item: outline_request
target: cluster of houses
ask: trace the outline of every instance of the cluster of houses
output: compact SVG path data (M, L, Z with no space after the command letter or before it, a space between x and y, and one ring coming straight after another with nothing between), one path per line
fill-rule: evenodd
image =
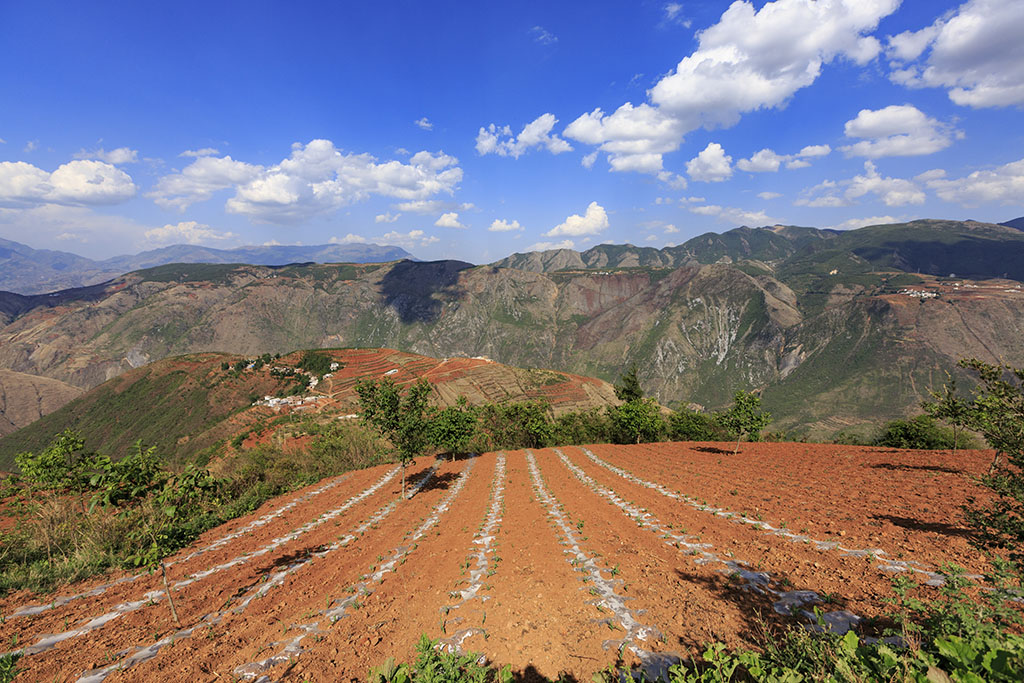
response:
M930 299L938 297L938 293L924 290L902 289L897 293L907 296L920 299Z

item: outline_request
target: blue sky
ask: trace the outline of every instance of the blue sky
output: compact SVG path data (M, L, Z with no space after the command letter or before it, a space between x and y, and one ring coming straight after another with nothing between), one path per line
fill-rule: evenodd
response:
M99 258L182 242L219 246L367 241L402 245L420 258L458 258L480 263L532 248L563 246L583 249L605 241L663 247L704 232L780 223L840 228L924 217L1001 221L1024 214L1024 4L1020 0L918 1L871 0L777 0L773 2L501 2L497 3L67 2L2 3L0 16L0 237Z

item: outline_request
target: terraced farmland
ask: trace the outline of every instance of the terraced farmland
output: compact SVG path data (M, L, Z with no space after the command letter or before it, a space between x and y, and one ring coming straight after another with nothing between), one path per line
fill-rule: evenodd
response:
M968 478L985 470L990 454L897 451L811 444L746 444L738 457L714 444L652 444L648 445L572 447L494 453L448 462L419 459L410 468L412 486L401 500L397 467L383 466L344 475L273 501L251 516L212 531L173 558L168 570L182 627L173 624L158 575L115 574L66 589L43 599L22 593L0 601L0 638L21 650L25 680L109 681L198 680L357 680L390 656L409 658L421 633L449 647L480 652L528 678L568 672L582 681L621 655L655 669L692 653L710 639L749 643L759 617L810 623L812 605L822 608L830 625L841 630L884 611L890 578L898 572L938 584L937 565L950 559L977 573L985 568L982 557L967 546L957 507L979 491Z

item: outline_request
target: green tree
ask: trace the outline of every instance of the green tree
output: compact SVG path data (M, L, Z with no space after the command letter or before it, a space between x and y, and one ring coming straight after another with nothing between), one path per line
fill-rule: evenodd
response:
M981 548L1007 551L1019 577L1024 580L1024 369L1003 365L992 365L976 359L963 359L959 365L977 374L982 385L975 389L969 426L980 433L996 452L988 474L980 479L981 483L993 491L997 497L986 505L973 502L965 510L968 521L978 534L973 542ZM1005 465L1001 460L1002 455L1007 459Z
M896 420L886 423L881 433L875 441L874 445L891 448L900 448L938 450L954 447L955 439L953 431L938 424L934 418L927 414L917 416L909 420Z
M429 432L431 442L441 450L450 454L453 460L456 455L467 452L468 446L478 431L477 412L473 407L469 406L465 396L459 396L455 406L450 406L440 410L433 411L429 418Z
M303 354L297 366L315 376L321 376L330 372L330 366L333 361L329 355L323 351L313 350L307 350Z
M734 451L734 455L738 453L740 440L745 436L752 437L759 434L771 421L770 414L760 409L761 399L755 393L742 391L735 392L733 405L726 411L718 416L718 421L727 429L736 435L737 439Z
M625 402L636 401L643 398L643 392L637 374L638 370L637 366L634 362L626 372L621 375L614 387L616 397Z
M541 448L550 444L554 436L554 430L550 417L550 405L544 401L525 401L500 405L496 404L487 404L479 410L479 424L482 431L489 435L492 446L496 448Z
M975 409L973 403L959 395L955 378L947 374L948 382L943 385L941 391L929 391L934 401L926 401L921 404L927 415L935 419L943 421L950 425L953 433L952 454L954 455L961 442L960 438L970 425L975 416Z
M432 388L426 380L420 380L408 387L404 394L391 378L387 377L380 380L368 380L357 383L355 389L358 394L362 421L378 430L382 437L390 441L402 467L402 496L405 494L406 466L417 456L422 454L430 443L430 436L428 430L427 409L428 401Z
M658 404L652 399L634 399L625 402L618 407L608 407L608 413L611 424L612 435L616 443L636 443L657 441L664 430L664 423L661 417Z
M730 440L731 434L716 420L715 416L700 412L684 409L675 412L669 419L668 428L669 437L675 441L725 441Z

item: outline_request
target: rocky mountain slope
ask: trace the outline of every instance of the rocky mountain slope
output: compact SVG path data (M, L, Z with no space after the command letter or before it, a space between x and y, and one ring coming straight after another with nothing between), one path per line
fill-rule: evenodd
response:
M84 392L82 388L72 386L58 380L0 369L0 438L30 424L64 405Z
M360 263L393 261L413 257L406 251L398 247L367 244L296 246L252 246L224 249L193 245L174 245L130 255L123 255L97 261L66 252L34 249L16 242L0 239L0 290L28 294L37 294L100 283L130 271L173 263L239 263L263 265L278 265L307 262L325 263L356 262Z
M0 295L0 366L88 389L127 370L172 355L213 350L257 355L310 347L385 346L436 357L485 355L512 366L552 368L613 381L630 362L638 363L643 384L663 404L696 402L712 409L727 404L736 389L761 389L779 427L823 434L916 411L920 400L965 356L1024 365L1024 292L1017 281L999 279L1004 273L1024 279L1024 234L1012 228L971 222L919 221L841 233L788 228L736 230L705 242L706 252L691 245L682 266L619 265L652 262L659 251L607 246L578 256L587 264L599 256L609 265L542 272L515 267L475 266L457 261L287 266L167 265L127 275L101 286L36 297ZM544 264L544 254L526 257Z

